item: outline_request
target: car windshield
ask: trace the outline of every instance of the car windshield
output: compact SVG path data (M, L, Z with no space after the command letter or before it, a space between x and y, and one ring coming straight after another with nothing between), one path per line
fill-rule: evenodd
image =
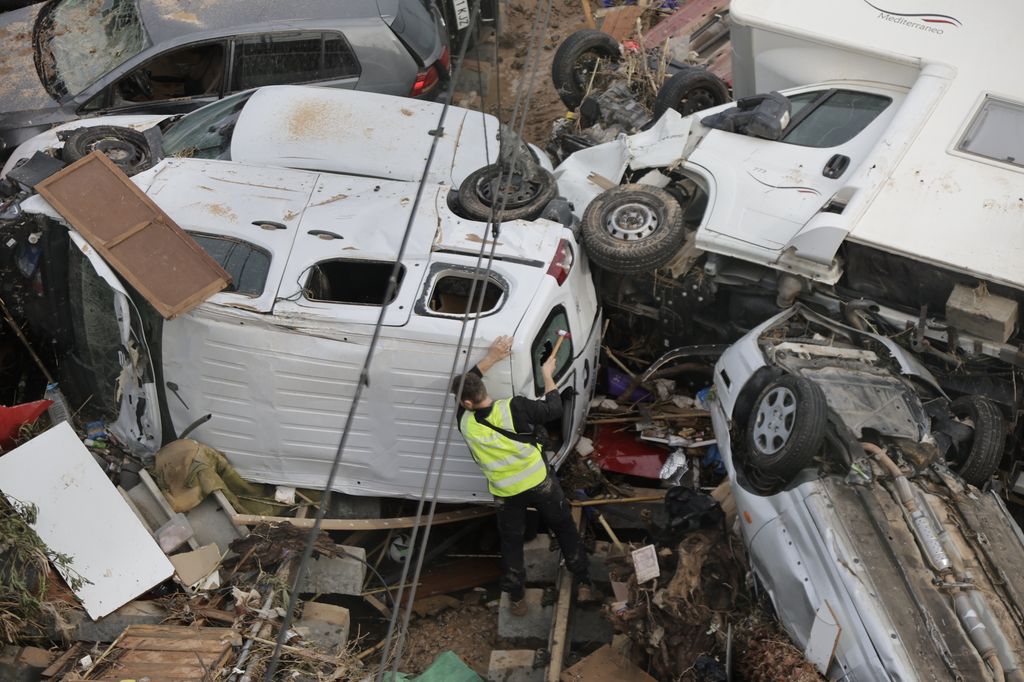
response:
M55 97L79 93L96 80L141 52L147 46L147 37L140 19L134 0L64 0L49 6L40 18L39 28L34 38L38 68L44 86Z
M232 95L188 114L176 121L163 133L163 148L166 156L181 156L212 159L230 159L230 143L236 122L252 91Z

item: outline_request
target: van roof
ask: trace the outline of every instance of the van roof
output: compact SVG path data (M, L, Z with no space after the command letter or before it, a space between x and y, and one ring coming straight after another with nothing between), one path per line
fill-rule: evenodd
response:
M866 164L874 196L854 222L848 238L877 248L1024 289L1020 258L1024 250L1024 168L957 150L963 136L987 96L1024 105L1024 86L1020 85L1017 55L1024 56L1019 27L1024 24L1024 4L1007 1L995 3L969 3L939 0L733 0L731 14L740 44L740 66L759 91L841 77L889 82L909 86L925 77L945 81L930 105L916 113L913 127L896 127L885 134Z

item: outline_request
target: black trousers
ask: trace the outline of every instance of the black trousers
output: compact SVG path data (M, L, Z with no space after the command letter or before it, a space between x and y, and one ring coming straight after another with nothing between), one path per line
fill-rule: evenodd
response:
M502 590L508 592L512 601L523 599L525 580L524 547L525 518L527 506L536 508L544 521L555 535L569 570L581 583L589 583L589 566L585 549L571 515L570 507L556 479L549 474L546 479L535 487L513 496L497 499L497 521L501 540L502 574L500 585Z

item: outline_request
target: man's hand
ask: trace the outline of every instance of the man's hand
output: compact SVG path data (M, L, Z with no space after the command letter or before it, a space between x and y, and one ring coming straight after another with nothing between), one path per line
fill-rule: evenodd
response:
M493 365L510 356L513 340L511 336L504 335L496 338L490 347L485 357L475 365L481 374L485 374Z

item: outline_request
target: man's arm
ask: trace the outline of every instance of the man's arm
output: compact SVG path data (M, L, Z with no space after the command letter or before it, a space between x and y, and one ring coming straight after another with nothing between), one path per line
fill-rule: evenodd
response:
M513 398L510 406L516 431L520 433L529 433L536 427L561 417L563 412L562 401L553 378L556 360L553 354L541 367L541 372L544 384L545 395L542 399L533 400L520 396Z

